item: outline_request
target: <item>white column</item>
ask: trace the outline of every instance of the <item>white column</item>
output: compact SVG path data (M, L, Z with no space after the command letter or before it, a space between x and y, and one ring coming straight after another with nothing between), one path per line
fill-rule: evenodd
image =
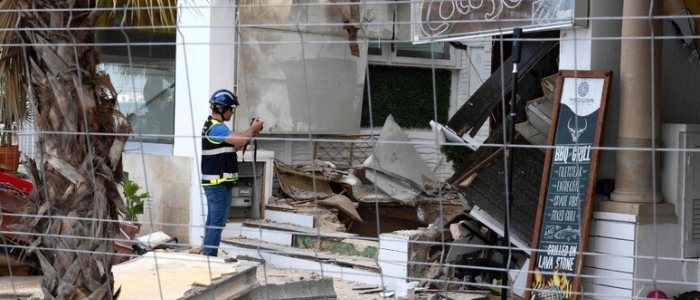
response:
M631 19L648 16L652 0L625 0L623 16L628 18L622 21L622 38L620 84L621 90L619 120L624 125L619 128L618 147L631 148L648 148L658 141L660 128L659 123L660 116L659 103L661 75L660 67L661 55L661 40L650 41L647 37L661 35L662 24L660 20L653 22L653 29L650 25L648 19ZM658 174L660 157L653 159L652 154L646 151L619 150L617 155L616 178L616 188L611 197L612 201L632 203L658 203L663 201L658 178L651 173L655 163ZM662 9L662 1L654 0L654 16L659 16ZM655 113L652 117L652 108L655 108Z
M221 88L234 90L235 76L235 39L235 10L232 1L218 1L192 0L186 4L180 3L178 10L178 22L176 54L176 84L174 156L182 156L193 157L190 205L189 241L195 247L201 245L204 232L205 212L206 199L201 188L200 160L201 146L200 138L202 125L209 114L208 99L212 92Z

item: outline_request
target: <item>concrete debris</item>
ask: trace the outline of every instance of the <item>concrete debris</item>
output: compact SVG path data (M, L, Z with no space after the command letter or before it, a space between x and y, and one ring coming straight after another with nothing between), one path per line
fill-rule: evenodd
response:
M330 0L331 3L344 4L333 6L340 10L342 17L342 23L344 23L343 29L347 31L349 36L348 38L349 46L351 50L351 54L356 57L360 57L360 51L359 46L357 42L357 34L360 28L349 24L355 24L360 23L360 17L361 19L359 8L359 0Z
M265 299L274 300L285 300L308 299L336 299L337 297L334 287L333 279L329 277L323 278L314 278L307 279L302 277L297 281L291 281L283 283L270 283L263 285L251 292L236 299L247 300Z
M236 299L252 290L259 284L255 277L256 267L248 262L236 265L225 263L223 258L216 258L182 253L151 252L136 259L115 266L111 269L114 275L115 285L121 287L120 299L213 299L211 293L215 291L217 298ZM167 288L158 289L160 282L167 282Z
M334 195L334 196L321 200L318 203L322 205L332 206L337 208L341 211L346 214L352 219L360 222L364 222L358 213L353 203L348 197L341 195Z
M380 172L374 172L370 171L365 172L365 178L379 189L389 195L391 199L407 205L414 206L416 202L426 199L425 198L420 190L415 189L408 183L402 180L398 180Z
M299 248L316 250L329 252L330 253L353 257L363 257L373 259L377 258L378 250L378 242L372 241L353 239L344 239L338 242L337 238L321 238L310 236L301 236L299 235L294 237L294 244Z
M455 223L450 225L450 231L452 235L452 237L456 240L461 239L469 235L470 235L470 233L466 228L462 226L462 223L464 223L464 221L460 221L459 223Z
M397 240L405 241L406 261L403 265L406 278L426 278L419 283L400 289L392 285L392 291L382 286L353 291L353 295L360 296L392 293L398 299L425 299L433 296L437 299L485 299L485 295L494 292L489 290L481 292L479 288L489 285L498 277L502 262L499 252L490 248L499 243L498 235L464 213L469 210L463 204L467 202L456 186L441 182L410 143L406 135L391 116L386 120L373 154L362 164L353 166L337 166L319 159L307 164L288 165L275 163L275 172L283 198L270 199L269 209L314 217L305 228L289 227L286 231L294 232L292 244L301 253L310 249L344 257L382 258L377 243L354 238L354 236L371 237L373 233L385 236L397 235ZM327 238L318 238L315 233L318 228L327 233L334 232L338 236ZM271 226L259 226L271 230L288 225L290 221ZM298 218L288 216L285 220L310 219L306 216ZM376 233L378 221L384 232ZM338 238L342 234L350 237Z
M372 156L363 165L369 168L373 168L385 174L389 174L407 179L415 188L423 190L424 181L438 181L436 174L431 170L412 144L400 126L394 121L393 116L389 115L386 119L376 146Z
M192 248L186 251L186 253L190 254L194 254L199 255L203 254L203 247L194 247L196 248Z
M268 205L268 209L271 208L292 212L296 214L311 216L316 219L316 226L320 227L321 231L328 232L346 232L347 228L344 223L339 220L338 216L339 210L336 208L323 205L315 205L313 201L307 202L301 202L288 198L282 198L272 197Z
M157 231L147 235L143 236L137 238L137 240L149 247L154 249L160 246L177 240L173 238L161 231Z
M298 201L321 199L330 197L333 193L332 189L327 181L318 180L309 177L292 174L278 174L277 177L282 191L288 196Z
M294 167L277 162L275 164L275 171L282 190L286 195L298 201L327 198L334 195L332 185L340 186L347 192L350 199L362 203L376 203L397 202L404 205L415 206L418 202L437 200L463 200L456 188L446 183L439 183L436 174L431 170L400 127L390 115L385 122L373 153L362 165L354 166L347 170L338 170L334 164L319 160L306 164L298 164Z
M424 187L426 191L426 194L432 197L440 197L445 200L449 201L454 200L462 200L462 198L457 187L445 182L441 184L439 182L429 181L424 182Z
M450 291L452 292L440 292L433 294L433 298L427 298L429 299L452 300L485 300L490 299L488 296L481 294L466 293L462 292Z
M338 171L332 163L326 162L319 160L314 160L313 163L307 164L299 164L293 167L279 162L275 162L276 171L282 174L287 174L298 175L325 181L330 181L341 177L344 175Z
M374 202L385 203L394 202L394 200L388 195L368 181L366 183L361 179L365 179L364 168L350 169L350 173L340 178L333 180L333 182L349 187L350 196L356 201L366 203L376 203ZM363 176L359 178L357 175Z

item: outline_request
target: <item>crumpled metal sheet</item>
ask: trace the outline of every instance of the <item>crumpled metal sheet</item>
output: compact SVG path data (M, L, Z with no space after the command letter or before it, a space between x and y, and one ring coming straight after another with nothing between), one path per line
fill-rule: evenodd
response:
M370 159L365 164L366 167L378 170L385 174L400 178L405 178L415 188L421 191L425 192L424 185L426 181L438 181L437 175L431 170L412 144L400 126L394 120L391 114L386 120L383 127L375 149Z
M385 203L394 202L394 200L387 194L383 192L370 183L363 183L359 178L352 174L348 174L340 178L333 180L333 182L344 184L350 187L350 192L353 199L359 202L370 203L376 203L374 202Z

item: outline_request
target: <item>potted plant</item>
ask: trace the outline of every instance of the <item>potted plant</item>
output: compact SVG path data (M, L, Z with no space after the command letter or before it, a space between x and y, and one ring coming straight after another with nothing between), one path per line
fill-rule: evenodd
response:
M17 82L10 82L0 81L0 171L7 173L16 173L18 169L21 154L19 149L18 140L18 132L24 126L29 125L32 120L32 110L24 89L20 87L21 83ZM11 67L9 72L16 72L17 70Z
M16 135L18 126L7 126L4 124L0 124L0 171L7 173L16 173L18 170L19 162L21 154L17 143Z
M125 221L136 222L138 214L143 214L144 206L144 200L149 197L148 192L144 193L138 194L139 189L141 188L139 184L129 179L129 173L125 171L123 173L122 180L119 184L122 188L122 193L124 197L125 203L127 209L127 213L122 216Z
M147 192L139 194L138 192L141 188L139 184L129 179L129 173L123 170L122 180L119 184L122 189L122 192L124 199L127 212L121 215L120 228L123 237L115 240L115 247L120 255L114 257L115 263L123 262L130 257L124 255L129 254L133 252L132 241L140 231L141 225L137 223L137 215L143 213L144 209L144 200L148 198L149 194Z

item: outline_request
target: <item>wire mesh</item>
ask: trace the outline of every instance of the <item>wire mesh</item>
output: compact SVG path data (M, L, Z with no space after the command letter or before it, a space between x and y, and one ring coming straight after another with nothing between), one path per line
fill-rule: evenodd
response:
M11 135L22 154L17 171L0 159L1 239L0 298L155 299L296 299L309 298L368 299L519 299L528 294L534 299L696 299L699 294L698 169L695 163L700 156L697 29L700 24L700 6L694 1L499 0L483 1L101 1L48 2L15 0L0 3L0 68L2 75L0 115L12 122L1 129L3 144ZM576 96L590 92L583 74L591 70L612 71L606 117L593 124L576 117L566 123L572 149L581 145L577 138L590 126L599 128L598 143L588 148L601 159L586 173L570 172L576 196L568 226L548 229L563 242L544 250L537 245L555 214L544 209L551 182L543 178L562 145L555 141L557 113L557 80L563 80L561 70L572 71ZM218 213L202 188L202 123L212 113L207 102L212 92L221 88L233 90L240 104L231 120L224 122L235 133L228 142L239 143L238 181L233 185L217 257L201 256L209 216ZM246 130L254 117L266 122L258 137ZM514 42L522 43L522 62L513 64ZM519 39L512 36L513 27L525 27L526 33ZM515 129L514 141L506 140L511 123ZM124 171L137 186L125 187ZM512 169L503 164L513 158Z

